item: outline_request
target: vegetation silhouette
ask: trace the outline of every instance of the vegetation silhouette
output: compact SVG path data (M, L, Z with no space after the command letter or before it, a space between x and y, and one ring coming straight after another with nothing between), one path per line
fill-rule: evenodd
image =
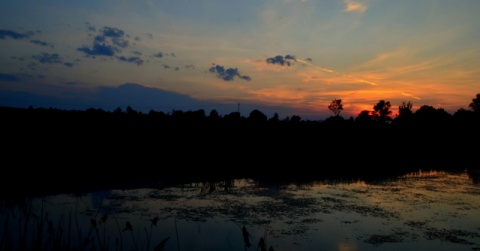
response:
M328 109L332 111L335 115L336 117L340 116L340 112L343 110L343 106L342 101L341 99L335 99L334 98L328 107Z
M161 241L154 239L158 243L152 250L149 245L152 241L152 227L148 230L144 229L146 237L140 236L141 230L138 228L134 228L127 219L125 229L120 230L117 218L113 216L119 232L116 234L106 231L107 226L112 221L105 215L98 219L96 213L95 217L90 219L90 224L86 234L83 226L78 219L79 214L72 209L67 215L62 215L57 223L49 218L49 212L44 209L43 200L40 209L25 201L24 204L18 204L2 205L2 209L5 216L2 228L2 234L0 238L0 250L16 250L20 251L27 250L75 250L79 251L88 250L131 250L160 251L164 250L170 237L162 237ZM127 231L131 233L132 239L132 243L124 242L122 238L123 231ZM158 219L154 218L152 221L152 226L156 226ZM134 231L139 235L134 237Z
M159 225L160 217L149 218L150 226L136 227L126 218L109 215L99 216L100 206L86 225L79 222L77 209L72 209L59 217L57 223L49 218L50 212L45 209L43 199L40 207L36 207L27 200L22 203L14 203L1 206L5 217L2 226L2 234L0 238L0 250L22 251L27 250L75 250L79 251L94 250L111 250L162 251L166 249L167 245L175 245L181 251L177 228L175 222L175 230L177 238L177 244L170 244L170 236L152 236L154 229ZM247 231L246 225L241 228L244 250L253 249L267 251L267 228L259 239L256 248L249 240L254 237ZM117 229L116 234L111 225L113 219ZM119 221L125 222L124 228L120 227ZM124 235L131 235L127 240L122 239ZM274 251L273 246L270 245L269 251ZM152 242L157 243L154 247L150 247Z
M243 226L242 229L242 234L244 242L244 248L245 250L251 246L250 239L249 241L250 235L245 226Z
M480 140L480 93L468 103L468 109L461 108L452 115L441 108L423 105L416 111L412 111L413 104L408 100L399 105L399 115L392 115L390 101L380 100L371 109L360 112L356 117L344 118L340 115L343 105L341 99L334 99L328 107L335 115L321 121L303 120L297 115L280 119L277 113L271 119L255 108L246 118L237 111L221 116L214 109L207 115L205 110L187 111L176 110L166 113L152 110L147 114L133 110L130 106L124 111L118 107L113 112L92 108L83 111L48 108L22 108L0 107L4 162L0 183L0 196L17 196L69 192L75 193L108 188L123 188L195 181L226 180L237 178L276 179L309 179L338 177L367 179L401 174L420 169L462 169L480 166L476 145Z

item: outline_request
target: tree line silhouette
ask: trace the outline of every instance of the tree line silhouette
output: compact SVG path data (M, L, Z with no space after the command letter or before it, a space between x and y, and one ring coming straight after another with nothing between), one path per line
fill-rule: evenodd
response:
M412 110L413 104L409 101L404 101L398 107L399 114L392 117L392 106L389 101L381 100L373 106L373 110L363 110L357 116L346 119L340 115L343 105L341 99L335 99L327 106L335 115L323 120L304 120L297 115L280 119L277 112L270 118L257 109L252 110L247 117L241 115L239 111L221 116L214 108L207 116L204 108L193 111L174 110L170 113L160 112L153 110L146 114L139 112L128 106L124 112L119 106L112 112L91 108L84 111L76 110L62 110L54 108L34 108L30 106L28 109L8 107L0 107L3 118L9 122L12 127L23 126L27 123L32 123L36 126L62 124L68 126L105 128L139 129L194 129L198 128L207 129L212 127L216 129L235 128L248 128L268 125L273 127L290 125L311 126L339 125L344 124L359 126L385 126L385 124L391 124L398 127L427 126L443 127L448 125L465 126L478 124L480 109L480 94L477 94L470 104L468 109L462 108L451 114L443 109L423 104L416 112Z
M440 108L424 105L414 112L412 102L404 102L398 106L399 113L393 117L390 101L381 100L369 111L362 111L355 117L345 118L340 115L343 105L341 99L334 99L328 107L334 115L322 121L303 120L297 115L280 119L276 113L270 118L255 108L245 118L238 111L222 116L214 109L207 115L205 110L188 111L174 110L169 113L154 111L141 113L128 106L124 112L120 107L111 112L92 108L83 111L48 108L23 108L1 107L0 112L2 123L5 169L9 175L2 175L4 184L16 184L25 189L25 175L38 178L40 183L52 182L57 186L78 187L85 183L97 186L110 186L112 182L119 184L136 184L159 179L164 181L225 178L251 178L274 179L327 177L334 176L349 178L374 177L432 168L457 169L480 166L478 155L478 143L480 139L480 93L469 104L468 109L462 108L451 114Z

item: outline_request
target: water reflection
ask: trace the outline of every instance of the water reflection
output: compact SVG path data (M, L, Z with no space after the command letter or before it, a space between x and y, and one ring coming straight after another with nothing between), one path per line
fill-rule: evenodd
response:
M351 181L326 180L303 183L293 182L270 182L247 179L194 183L160 189L147 188L141 189L100 191L81 195L66 194L30 199L17 203L2 202L0 218L2 223L0 249L5 250L43 249L54 250L61 247L67 250L184 250L291 250L452 250L480 250L480 219L477 214L480 207L480 188L477 176L471 171L456 173L430 171L413 173L393 179L367 182L359 180Z

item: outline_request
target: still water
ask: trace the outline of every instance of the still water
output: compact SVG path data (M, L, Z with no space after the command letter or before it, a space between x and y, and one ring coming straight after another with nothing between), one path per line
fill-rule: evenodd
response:
M270 184L247 179L188 184L172 187L101 191L78 195L64 194L30 199L17 203L2 203L0 212L1 228L0 250L17 250L38 248L44 250L163 250L168 251L273 250L277 251L326 250L350 251L357 250L480 250L480 185L478 177L466 172L452 173L438 171L420 172L377 182L325 180L303 183Z

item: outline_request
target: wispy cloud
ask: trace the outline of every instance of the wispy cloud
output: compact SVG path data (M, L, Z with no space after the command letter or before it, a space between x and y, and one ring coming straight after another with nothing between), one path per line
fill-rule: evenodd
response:
M335 77L341 77L343 80L342 81L358 83L363 83L374 86L378 86L378 84L369 80L362 78L349 74L339 72L332 69L327 68L318 66L309 62L312 60L307 61L298 59L295 61L301 62L308 65L313 67L318 70L319 70L333 74L333 75L328 78L331 79ZM315 79L310 76L306 78L308 79L302 81L306 82Z
M413 95L414 94L404 93L400 93L404 96L405 96L413 98L418 100L422 100L420 98Z
M261 101L274 104L276 102L288 103L292 105L298 103L303 102L308 94L308 92L297 89L292 89L292 87L287 85L279 85L271 87L252 90L251 93L255 95Z
M346 5L345 9L343 10L346 12L357 12L362 13L366 11L367 10L367 6L365 4L358 2L357 2L353 0L344 0L344 2Z
M377 55L372 59L362 64L361 63L361 67L366 68L371 67L375 67L379 65L384 65L387 63L398 62L402 62L411 57L415 54L415 52L406 48L400 48L386 52L382 52Z

